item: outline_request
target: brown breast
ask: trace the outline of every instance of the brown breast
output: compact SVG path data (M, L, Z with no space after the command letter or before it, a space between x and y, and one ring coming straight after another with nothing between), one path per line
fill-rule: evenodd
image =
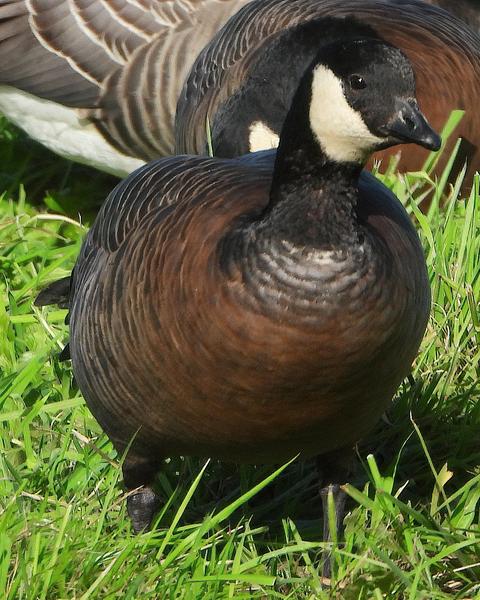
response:
M265 168L218 161L182 158L160 161L144 169L112 194L86 242L76 267L71 317L71 350L75 375L90 408L121 451L134 438L133 452L141 453L206 455L235 461L276 462L302 451L306 456L354 443L375 423L409 369L423 333L429 308L429 290L421 247L407 216L392 196L366 176L362 184L361 216L373 243L373 255L320 268L325 281L308 293L305 282L289 282L290 292L274 294L279 268L262 271L248 268L249 254L232 263L222 257L221 240L242 215L258 213L267 203L270 178L268 159ZM270 274L270 284L259 285L259 281ZM142 196L142 186L147 186L150 194Z

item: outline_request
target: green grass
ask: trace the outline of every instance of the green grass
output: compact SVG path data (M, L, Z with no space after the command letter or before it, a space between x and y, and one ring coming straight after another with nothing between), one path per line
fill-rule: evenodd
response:
M96 204L112 185L114 180L54 157L2 122L0 132L0 232L0 599L277 598L407 599L480 598L480 404L479 400L480 278L480 197L477 181L470 197L456 202L454 189L442 209L436 201L426 217L420 214L408 190L417 189L425 173L402 180L389 173L385 177L416 216L428 260L434 300L431 319L414 372L414 381L402 385L387 416L358 448L360 468L348 490L349 500L344 545L333 548L334 572L330 588L322 583L319 574L322 547L320 501L314 464L296 461L272 475L272 468L244 468L177 458L167 462L158 483L166 502L153 531L134 537L126 514L118 457L86 407L72 377L69 363L60 363L56 356L68 337L62 309L37 309L31 304L39 290L49 282L69 273ZM436 191L449 191L441 180Z

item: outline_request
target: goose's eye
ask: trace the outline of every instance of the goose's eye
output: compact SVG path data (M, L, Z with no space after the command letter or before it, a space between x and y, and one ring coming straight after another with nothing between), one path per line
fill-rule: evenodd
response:
M367 85L365 80L361 76L357 75L351 75L349 78L349 83L351 88L356 90L360 90L366 88Z

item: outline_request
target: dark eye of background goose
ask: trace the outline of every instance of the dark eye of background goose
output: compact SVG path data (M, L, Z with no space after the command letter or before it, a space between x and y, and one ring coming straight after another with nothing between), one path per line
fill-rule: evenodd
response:
M349 78L349 83L351 88L357 90L365 89L367 86L367 84L363 77L362 77L358 75L351 75Z

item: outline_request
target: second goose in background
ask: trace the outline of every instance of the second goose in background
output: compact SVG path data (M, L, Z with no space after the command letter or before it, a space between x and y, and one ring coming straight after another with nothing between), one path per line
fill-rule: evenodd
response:
M363 27L366 36L370 27L389 42L403 50L412 63L416 78L418 100L429 120L437 130L441 129L454 109L465 109L465 116L449 140L436 171L441 174L459 136L463 141L451 179L455 179L459 169L468 160L467 184L471 184L473 173L480 168L478 145L480 138L480 39L464 23L445 11L419 0L253 0L235 14L204 49L193 66L178 102L176 122L176 149L177 153L204 154L208 153L206 123L210 124L214 156L232 157L275 145L294 93L305 67L323 44L329 44L355 28ZM428 154L425 150L412 146L402 149L399 170L403 172L420 170ZM397 148L375 154L375 159L383 159L385 168L391 155L398 152ZM352 26L351 16L362 22Z
M158 160L136 171L112 191L85 240L69 285L55 285L38 296L39 305L70 296L70 350L75 378L90 408L125 460L122 470L128 490L142 489L128 497L128 507L136 531L149 525L158 503L153 483L165 457L173 455L208 456L234 462L280 463L300 453L302 457L318 455L327 483L342 482L345 474L335 470L335 461L374 426L410 369L425 330L430 308L430 291L423 252L416 231L401 204L382 184L361 169L372 151L409 141L436 150L441 143L416 104L412 66L400 51L378 39L345 35L344 39L321 49L301 79L281 134L279 150L228 160L184 156ZM336 493L339 514L342 494Z

